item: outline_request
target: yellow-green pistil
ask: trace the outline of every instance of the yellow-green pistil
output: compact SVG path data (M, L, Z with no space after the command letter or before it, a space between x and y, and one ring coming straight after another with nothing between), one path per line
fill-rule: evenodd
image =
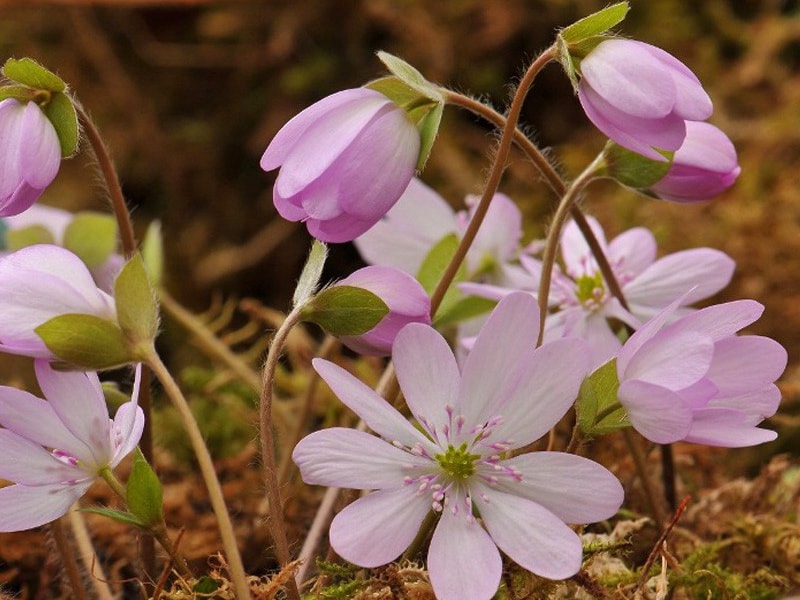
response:
M469 453L466 441L456 449L452 444L448 445L446 452L435 455L434 457L444 473L449 478L455 480L465 480L472 476L475 472L475 463L482 455Z
M605 288L601 273L598 272L593 275L583 275L576 280L576 296L579 302L585 306L595 306L601 301L605 294Z

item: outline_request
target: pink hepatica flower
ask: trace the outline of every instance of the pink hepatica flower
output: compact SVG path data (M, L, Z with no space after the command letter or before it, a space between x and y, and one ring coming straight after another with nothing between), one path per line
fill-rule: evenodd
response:
M274 206L282 217L291 221L304 221L312 235L323 241L337 243L350 241L365 231L380 219L398 199L414 174L420 150L420 134L403 109L379 92L364 87L342 91L322 99L293 118L278 132L262 156L260 165L266 172L281 167L273 191Z
M29 208L56 176L61 162L61 152L59 140L54 127L35 102L22 103L10 98L0 101L0 216L8 216L17 214Z
M46 400L12 387L0 387L0 439L3 451L0 455L0 477L16 484L0 489L0 531L7 532L30 529L52 521L65 514L73 503L83 496L98 476L106 469L112 469L138 445L145 418L137 404L139 377L138 369L131 400L120 407L112 421L109 417L101 385L95 372L56 372L44 360L37 360L35 365L37 378Z
M588 245L574 222L570 221L565 227L561 239L562 268L556 266L553 273L549 301L556 311L548 316L545 340L566 336L582 337L590 344L593 366L599 366L614 356L622 345L607 320L614 318L636 328L677 298L682 298L681 307L694 303L715 294L728 284L735 268L735 262L723 252L708 248L697 248L671 254L656 260L656 243L653 234L645 228L634 228L626 231L607 243L602 228L595 218L587 218L610 263L628 305L628 311L612 296ZM514 290L466 283L459 286L464 292L491 298L500 298ZM541 272L541 261L524 255L521 260L538 284ZM688 312L688 308L681 308L677 314Z
M654 160L666 160L656 149L674 151L680 148L686 136L686 121L703 121L712 114L713 107L710 99L691 70L673 56L657 47L638 41L616 38L600 42L580 63L581 78L578 87L578 97L587 116L597 128L621 146Z
M76 255L61 247L43 244L26 247L0 258L0 305L3 309L0 313L0 351L40 358L55 359L53 355L35 331L37 327L57 316L72 313L93 315L116 322L116 312L114 300L110 295L98 288L87 267Z
M418 178L414 178L396 204L380 221L354 241L363 259L370 264L390 266L400 269L414 276L418 274L424 260L433 247L447 235L454 234L460 239L465 231L478 200L477 196L468 196L466 200L469 210L456 212L446 201ZM531 283L530 275L516 263L521 253L522 217L518 207L510 198L502 194L496 194L466 258L470 278L506 285L523 286Z
M751 335L737 336L737 332L757 320L763 312L763 306L752 300L743 300L707 307L667 324L680 303L680 298L635 332L618 353L616 366L619 380L618 399L625 408L632 425L643 435L656 443L668 443L680 440L714 446L739 447L754 445L776 439L776 432L755 427L777 411L781 393L773 382L781 375L787 363L787 353L781 345L769 338Z
M575 339L558 340L534 350L537 331L536 304L530 296L518 293L500 302L482 329L461 371L445 339L431 327L411 323L398 334L392 353L399 383L418 429L375 392L335 364L317 358L315 368L340 399L363 419L380 437L345 428L333 428L312 433L299 443L292 454L306 483L375 491L351 503L335 517L330 530L331 546L346 560L365 567L375 567L394 560L409 546L431 509L440 515L429 547L427 565L436 596L443 600L490 599L498 589L502 567L498 548L521 566L546 578L561 579L576 574L582 563L580 537L564 523L588 523L613 516L624 498L620 483L605 468L585 458L558 452L534 452L506 459L507 452L522 447L541 437L561 419L573 402L589 365L583 341Z

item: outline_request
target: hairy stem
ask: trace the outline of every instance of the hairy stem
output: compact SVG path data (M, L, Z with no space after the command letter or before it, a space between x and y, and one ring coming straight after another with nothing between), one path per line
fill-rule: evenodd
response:
M83 514L79 511L76 504L67 512L67 517L80 558L85 570L89 575L89 579L99 600L114 600L114 596L107 582L107 578L100 564L96 559L97 555L89 534Z
M71 596L78 600L89 600L89 597L84 587L84 582L74 553L69 542L65 529L62 517L50 523L49 527L56 545L64 569L71 586Z
M630 428L626 428L622 430L624 439L633 459L638 474L641 481L647 503L649 506L651 514L655 521L659 532L663 532L666 524L666 516L658 500L649 475L645 457Z

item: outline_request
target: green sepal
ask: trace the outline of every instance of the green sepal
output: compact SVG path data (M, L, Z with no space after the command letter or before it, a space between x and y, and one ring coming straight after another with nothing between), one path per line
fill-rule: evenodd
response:
M112 216L102 213L87 211L75 215L66 228L64 234L63 246L78 256L90 269L102 265L117 248L118 238L118 230L116 221Z
M8 79L37 90L45 90L55 92L64 92L67 88L66 83L59 77L32 59L26 57L21 59L9 58L2 68L2 74Z
M599 11L585 17L561 30L558 36L570 45L581 42L589 38L603 34L624 20L630 8L628 1L624 1L609 6Z
M134 361L122 332L115 322L92 315L84 314L65 314L52 318L34 330L51 352L64 361L88 370L100 370L114 368Z
M29 87L20 85L9 85L0 87L0 101L11 98L19 101L20 102L26 102L32 100L35 95L35 90L31 90Z
M154 340L157 334L159 319L159 313L156 295L150 283L141 255L136 253L124 266L117 277L114 284L114 296L119 326L128 342L137 345L144 343L148 344Z
M140 449L135 448L132 466L126 486L126 503L129 510L138 520L149 527L160 524L163 520L163 490L157 475L144 457Z
M53 93L48 101L39 106L54 126L60 145L62 157L68 158L74 155L77 150L80 136L77 112L70 97L64 93Z
M603 174L630 188L645 190L661 180L668 172L672 165L674 152L657 150L665 157L665 161L657 161L650 159L609 141L603 151L605 166Z
M616 359L612 359L601 366L585 379L580 388L578 399L576 403L577 421L582 432L587 435L603 435L630 426L630 422L627 417L624 408L620 406L612 411L613 406L618 404L618 395L619 383L616 367Z
M435 140L437 136L444 110L444 104L436 104L413 110L409 113L412 118L415 118L415 112L424 111L424 114L416 121L420 136L420 151L416 166L417 171L421 172L424 168L431 153Z
M164 265L164 246L160 220L155 220L149 225L142 242L141 252L145 267L149 280L154 287L160 287L163 281Z
M350 336L364 334L376 326L389 312L389 307L379 296L363 288L346 285L336 285L323 290L307 303L304 307L301 314L302 320L315 323L334 336Z
M454 302L445 313L437 312L437 317L434 324L437 327L444 327L456 324L469 319L482 315L491 311L496 305L498 301L477 296L465 296Z
M146 524L140 521L136 516L129 512L101 507L89 507L78 509L82 512L102 515L120 523L142 529L147 529Z
M417 279L428 294L432 295L457 249L460 241L455 232L445 236L433 246L423 260L416 276ZM463 296L454 284L465 280L467 275L467 266L462 262L453 281L444 296L434 318L434 322L438 322L439 317L444 318Z
M424 97L436 103L444 103L444 98L438 86L428 81L424 77L418 70L408 63L397 57L384 51L378 51L377 56L390 72L408 86Z
M328 254L328 248L325 243L315 239L312 244L308 257L304 265L293 295L293 306L297 306L305 302L316 292Z
M38 244L54 244L55 240L51 232L45 227L41 225L32 225L21 229L9 230L5 232L5 249L15 251L30 246Z

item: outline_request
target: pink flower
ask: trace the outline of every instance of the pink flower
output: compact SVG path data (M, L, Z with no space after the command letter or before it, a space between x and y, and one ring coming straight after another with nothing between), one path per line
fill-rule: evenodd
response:
M35 102L21 103L14 99L8 98L0 102L0 216L10 216L24 211L34 204L43 191L55 178L61 162L61 153L60 144L54 127Z
M323 241L336 243L350 241L374 225L398 199L414 174L420 150L420 136L416 127L401 108L379 92L364 87L342 91L327 97L306 109L289 121L276 135L263 154L260 165L266 172L281 167L273 192L274 204L281 216L291 221L304 221L312 235Z
M713 109L711 101L694 73L672 55L654 46L638 41L615 38L600 42L580 63L581 78L578 87L578 97L588 117L598 129L619 145L654 160L666 160L657 150L677 151L686 137L686 121L703 121L711 115Z
M661 198L676 202L690 202L707 200L723 192L735 182L741 170L738 164L736 151L731 141L721 130L710 124L703 122L686 122L687 134L684 143L675 153L673 163L666 176L649 189Z
M350 349L365 355L384 356L391 354L392 345L399 331L408 323L421 323L430 326L430 298L418 281L406 273L390 267L369 266L358 270L336 284L360 287L375 294L387 304L389 311L378 324L366 333L356 336L343 336L338 339Z
M441 514L431 540L427 564L435 595L442 600L489 599L496 593L502 570L499 549L521 566L548 579L563 579L578 572L583 558L580 537L564 523L584 523L608 518L618 510L624 496L619 482L605 468L587 459L559 452L536 452L503 459L503 453L522 447L541 437L564 415L573 402L589 365L582 340L562 339L534 350L537 331L536 304L530 296L519 293L503 300L488 319L461 371L445 339L432 328L417 324L408 325L398 335L392 352L399 383L418 428L364 384L334 364L317 358L314 367L342 401L355 411L380 437L341 427L314 432L299 443L292 454L306 483L375 491L351 503L335 517L330 530L331 546L347 561L370 568L393 561L408 547L431 510Z
M54 371L45 360L37 360L35 364L37 378L46 400L14 388L0 386L0 441L3 451L0 455L0 478L16 483L0 489L0 531L7 532L30 529L52 521L65 514L73 503L83 496L102 471L113 468L137 446L143 428L144 416L137 404L140 370L138 369L131 400L118 409L114 419L110 420L101 385L95 372Z
M781 345L769 338L749 335L737 337L736 332L757 320L763 311L763 306L752 300L743 300L707 307L666 325L680 303L680 298L635 332L619 352L616 365L619 381L618 400L625 408L632 425L643 435L656 443L668 443L681 440L715 446L732 447L750 446L776 439L776 432L755 427L762 421L775 413L780 401L780 393L774 382L782 373L787 363L787 353Z
M54 359L55 357L34 330L56 316L73 313L93 315L116 322L116 311L113 297L98 288L85 264L74 254L58 246L46 245L33 245L0 258L0 323L0 351L40 358Z

